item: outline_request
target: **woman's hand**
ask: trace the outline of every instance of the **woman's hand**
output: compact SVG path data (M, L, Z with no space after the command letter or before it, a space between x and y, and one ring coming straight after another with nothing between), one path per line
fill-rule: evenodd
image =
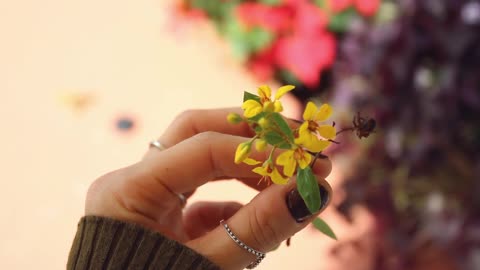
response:
M216 110L195 110L182 113L158 140L167 148L162 151L156 148L150 148L143 160L131 166L111 172L97 179L91 186L87 195L85 215L103 216L144 225L186 245L207 257L223 269L242 269L256 258L238 246L218 223L224 218L238 238L248 245L262 252L269 252L282 242L306 226L318 213L307 216L306 207L296 191L294 180L284 186L274 185L268 186L264 183L257 185L260 176L252 172L252 167L245 164L238 165L233 162L235 151L238 144L252 137L252 132L247 124L234 125L227 123L226 117L229 112L242 112L238 109L220 109ZM222 179L236 179L261 192L245 206L235 202L199 202L182 211L182 203L176 194L183 194L188 198L198 187L211 181ZM331 168L330 160L323 159L317 161L313 169L319 179L324 192L322 211L328 203L331 189L324 179L329 173ZM251 153L254 159L265 160L265 153Z

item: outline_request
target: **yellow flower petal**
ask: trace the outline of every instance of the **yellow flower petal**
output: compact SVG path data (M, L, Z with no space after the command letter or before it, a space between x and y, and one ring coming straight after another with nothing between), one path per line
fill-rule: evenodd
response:
M308 121L306 121L300 125L298 132L298 138L295 138L295 144L302 144L305 138L306 133L307 133L311 132L308 129Z
M243 160L243 163L245 163L249 165L256 165L262 162L247 157L247 158Z
M315 134L313 134L307 129L303 130L299 130L299 137L297 141L298 141L302 144L303 144L307 145L312 143L314 140L318 140L318 139Z
M290 178L285 178L280 174L276 168L275 167L270 175L270 177L273 183L281 185L284 185L288 183L288 179Z
M289 150L284 152L277 157L276 162L278 165L282 165L284 166L283 171L285 175L289 176L293 176L294 172L296 168L296 162L294 158L294 152L293 150Z
M303 119L306 120L314 120L314 117L317 112L317 106L312 102L308 102L304 112L303 115Z
M299 137L294 139L294 143L298 145L302 145L304 144L306 139L307 139L309 135L307 134L306 135L304 130L304 132L299 131ZM306 132L307 133L308 133L308 131Z
M267 101L263 103L263 111L268 112L273 112L275 108L274 105L274 103L270 101Z
M237 164L239 164L245 160L248 156L250 152L251 147L251 143L246 142L244 143L239 144L236 150L234 162Z
M283 111L283 107L281 102L278 100L277 99L274 103L274 111L277 112L281 112Z
M262 176L267 176L269 174L266 167L257 167L252 170L252 171Z
M320 152L327 148L331 143L328 141L323 140L319 140L317 137L316 139L311 141L307 144L304 144L305 147L309 150L313 152Z
M262 105L256 101L251 99L244 102L241 107L244 109L244 116L248 118L249 118L253 117L262 112Z
M302 159L297 160L298 163L301 169L305 169L310 164L312 157L311 155L305 152L304 152L301 158Z
M261 98L262 99L270 99L271 97L271 90L269 86L267 85L263 85L259 87L258 86L257 92L258 90L258 94Z
M265 151L265 150L267 146L267 142L265 140L261 139L257 139L255 145L256 150L259 152Z
M280 87L276 93L275 98L275 100L277 100L279 99L288 92L294 89L296 87L292 85L286 85L281 87Z
M309 132L308 129L309 124L308 121L304 121L306 122L303 122L299 128L299 134L306 132Z
M294 160L290 163L285 165L283 171L286 176L291 176L289 177L293 176L294 173L296 168L297 163Z
M314 120L319 121L323 121L327 119L332 115L333 111L332 107L331 106L327 104L323 104L318 110L318 114L316 115Z
M294 151L290 150L289 150L282 152L278 157L277 156L276 163L280 165L284 165L292 161L293 159L293 155Z
M326 139L334 139L336 136L336 131L335 127L334 127L330 125L322 125L317 128L318 131L321 136Z

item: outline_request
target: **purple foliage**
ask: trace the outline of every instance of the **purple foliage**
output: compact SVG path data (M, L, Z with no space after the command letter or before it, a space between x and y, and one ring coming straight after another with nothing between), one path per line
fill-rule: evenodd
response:
M336 104L352 106L352 111L368 111L374 114L379 128L372 144L362 153L363 158L356 161L355 174L346 182L347 198L338 208L348 217L350 206L357 204L365 204L382 220L380 230L385 236L385 243L378 259L378 269L410 269L419 240L444 248L461 269L480 269L480 40L480 1L436 0L404 0L395 2L399 10L398 16L387 23L371 24L361 20L354 23L349 32L340 39L337 60L331 71L332 81L325 88L333 87L331 93ZM354 77L357 83L350 83ZM352 148L344 147L345 152Z

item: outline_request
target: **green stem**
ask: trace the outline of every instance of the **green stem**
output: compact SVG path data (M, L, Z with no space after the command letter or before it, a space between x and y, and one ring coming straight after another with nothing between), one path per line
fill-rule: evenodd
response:
M276 149L276 147L274 146L271 151L267 160L271 161L269 162L272 163L272 160L273 154Z
M307 151L309 154L314 155L314 158L310 165L311 168L312 166L312 169L315 163L318 158L322 159L326 159L329 157L325 155L320 152L315 153L308 151Z
M252 143L260 136L257 134L253 137L252 138L249 142Z

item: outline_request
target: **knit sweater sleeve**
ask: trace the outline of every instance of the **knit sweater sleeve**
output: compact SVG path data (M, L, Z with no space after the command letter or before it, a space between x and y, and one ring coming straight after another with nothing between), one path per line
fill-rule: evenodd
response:
M91 216L86 216L80 220L77 231L70 252L67 265L67 269L106 269L110 270L117 269L178 269L217 270L221 269L206 258L187 247L156 232L151 231L138 225L124 222L103 217Z

